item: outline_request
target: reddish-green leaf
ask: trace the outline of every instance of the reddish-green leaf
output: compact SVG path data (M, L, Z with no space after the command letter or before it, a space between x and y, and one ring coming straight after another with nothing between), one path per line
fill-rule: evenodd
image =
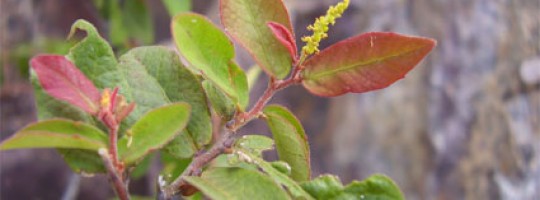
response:
M304 63L305 69L303 72L303 83L304 87L314 94L322 96L337 96L348 92L359 93L384 88L402 78L432 50L436 43L433 39L409 36L394 33L372 32L350 38L340 42L322 51L318 54L313 56Z
M98 90L91 81L68 60L64 56L58 55L39 55L31 59L30 63L37 76L42 87L49 95L74 105L89 113L95 113L98 109L98 103L100 98L100 94Z
M297 181L306 181L310 179L310 154L308 141L303 128L296 117L285 108L277 105L266 106L264 112L268 126L269 126L275 141L276 147L280 160L287 162L291 166L292 170L291 177Z
M220 0L221 19L226 31L238 42L247 49L261 68L267 73L272 76L282 79L290 72L292 61L289 51L285 46L281 45L278 39L274 35L271 29L267 27L267 22L273 22L281 24L292 33L293 31L287 11L282 0Z
M278 41L287 48L291 56L295 61L297 57L297 48L295 39L293 35L286 27L281 24L272 22L268 22L267 25L271 30Z
M77 149L97 150L100 148L106 148L107 140L106 134L94 127L85 123L66 120L55 119L38 122L30 125L14 134L14 135L0 144L0 150L4 150L24 148L54 148Z

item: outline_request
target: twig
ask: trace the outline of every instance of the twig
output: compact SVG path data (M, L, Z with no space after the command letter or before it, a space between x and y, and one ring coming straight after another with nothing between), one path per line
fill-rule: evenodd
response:
M113 184L113 187L116 193L120 200L129 200L130 198L127 189L127 185L125 185L122 179L122 176L114 165L112 161L109 152L105 149L103 148L98 150L99 155L101 156L104 164L108 172L110 182Z
M123 171L120 167L120 163L119 163L117 150L118 126L112 126L114 127L109 127L109 145L110 157L112 161L113 166L115 166L116 170Z
M289 86L295 84L300 83L302 79L301 74L302 68L300 64L297 66L295 66L291 75L288 79L282 80L277 80L271 76L268 87L249 112L240 114L235 117L233 125L227 127L234 132L246 124L250 121L259 116L267 103L269 102L276 92Z
M233 132L226 132L215 144L212 148L205 153L195 158L191 163L184 171L182 174L169 185L162 188L163 195L165 199L170 199L180 191L180 187L185 184L185 180L183 178L187 176L197 176L201 173L200 169L208 163L219 155L223 153L226 149L231 148L234 140L232 138Z
M198 156L197 155L181 175L174 180L170 185L162 187L162 191L164 199L170 199L175 195L179 193L182 186L186 184L184 177L189 176L199 176L201 172L201 168L226 150L230 148L235 141L232 137L237 130L252 120L260 116L266 104L269 102L276 92L293 84L300 83L301 81L302 61L295 66L290 77L284 80L276 80L273 76L270 80L268 87L249 112L245 113L237 113L233 120L229 123L227 123L227 130L220 140L215 143L210 150Z

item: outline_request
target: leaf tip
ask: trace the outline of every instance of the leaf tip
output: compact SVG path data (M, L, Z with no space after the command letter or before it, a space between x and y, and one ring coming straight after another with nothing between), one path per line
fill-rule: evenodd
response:
M267 22L267 25L270 29L274 36L282 45L286 47L294 63L295 62L297 61L297 49L296 42L294 38L293 33L283 25L276 22Z

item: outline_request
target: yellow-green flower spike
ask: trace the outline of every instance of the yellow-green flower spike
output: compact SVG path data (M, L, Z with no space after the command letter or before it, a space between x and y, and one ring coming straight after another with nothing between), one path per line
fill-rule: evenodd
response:
M342 13L346 10L349 5L350 0L345 0L335 5L330 7L325 15L317 18L314 24L307 27L307 29L313 31L313 36L306 36L302 38L302 41L306 42L306 45L302 49L302 53L306 56L314 53L319 51L318 47L321 40L329 36L327 34L329 24L334 25L336 20L341 17Z

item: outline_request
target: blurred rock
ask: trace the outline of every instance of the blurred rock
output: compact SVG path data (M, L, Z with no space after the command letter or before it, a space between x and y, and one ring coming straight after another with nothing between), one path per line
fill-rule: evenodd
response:
M521 78L525 83L533 85L534 84L539 84L540 82L540 58L535 58L527 60L526 60L522 62L520 69L520 74Z

